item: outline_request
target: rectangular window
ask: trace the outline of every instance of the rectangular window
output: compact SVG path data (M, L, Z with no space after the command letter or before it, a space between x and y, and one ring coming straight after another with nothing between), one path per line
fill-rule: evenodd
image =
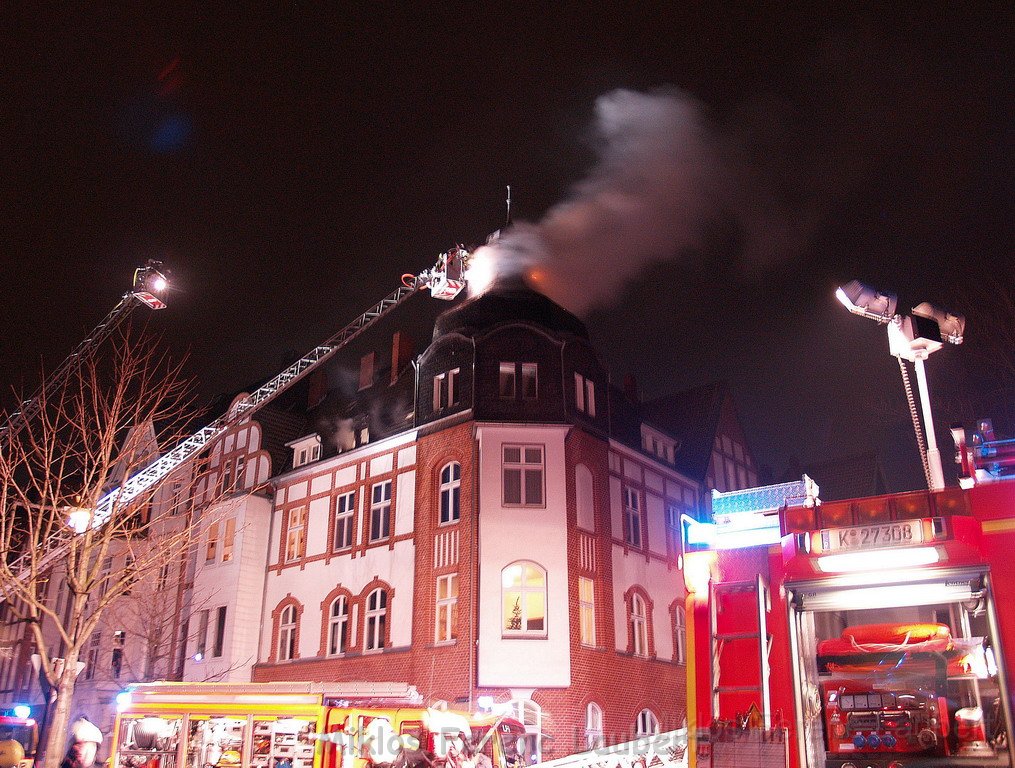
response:
M581 412L585 412L585 379L580 373L575 372L574 376L575 384L576 409Z
M685 609L680 606L675 606L674 613L674 661L681 664L686 663L686 620Z
M391 480L373 485L372 492L370 530L369 540L372 542L387 538L390 534L391 484Z
M531 506L543 506L543 447L531 445L504 445L503 450L503 504L508 505Z
M125 642L125 630L116 630L113 635L114 642L111 657L111 671L114 679L118 679L122 671Z
M246 484L244 471L245 469L245 455L239 455L235 460L235 476L233 486L233 488L244 488Z
M442 409L445 398L446 386L446 374L442 373L434 376L433 387L433 394L432 405L434 412Z
M515 398L516 390L516 364L512 362L509 363L501 362L499 368L499 396L504 399L511 399Z
M201 610L198 615L198 625L197 634L195 640L195 660L200 660L205 656L209 622L209 610Z
M636 490L629 488L624 488L625 538L626 543L634 547L642 547L640 497Z
M584 646L596 647L594 592L594 583L591 578L579 577L580 641Z
M523 399L536 399L538 390L537 383L537 364L533 363L521 363L521 395Z
M230 516L224 523L224 532L222 546L222 562L228 562L233 559L234 541L235 537L236 519Z
M456 368L448 371L448 395L447 402L449 407L456 406L460 403L460 388L459 384L460 376L460 369Z
M233 490L232 465L232 461L224 461L222 469L221 493L227 493Z
M436 411L458 405L460 401L459 385L460 369L456 368L440 374L434 377L433 410Z
M85 679L93 679L95 675L95 671L97 667L101 642L101 633L96 631L91 636L86 657L85 675Z
M286 540L286 561L293 561L303 556L305 552L305 535L307 511L307 507L303 506L290 510Z
M575 372L575 385L576 407L578 411L586 413L590 416L594 417L596 415L594 382L580 374Z
M671 558L675 558L681 553L680 536L680 526L681 508L674 504L670 504L666 506L665 517L665 525L666 529L668 554Z
M180 512L184 500L183 487L183 481L174 481L172 485L172 497L169 515L176 515Z
M212 656L217 658L223 655L224 640L227 606L220 606L216 612L215 632L213 644Z
M339 495L336 500L334 537L333 542L333 549L337 551L350 548L353 544L354 518L355 491Z
M440 643L455 641L457 634L458 574L437 577L436 594L436 642Z
M162 565L159 570L156 587L156 591L162 591L165 589L168 582L171 568L170 564L167 563Z

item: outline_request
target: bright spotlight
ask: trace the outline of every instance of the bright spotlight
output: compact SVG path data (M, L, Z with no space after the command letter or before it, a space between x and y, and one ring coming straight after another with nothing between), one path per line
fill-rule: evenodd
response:
M836 297L850 312L886 324L896 314L897 296L890 293L884 293L857 280L852 280L836 290Z

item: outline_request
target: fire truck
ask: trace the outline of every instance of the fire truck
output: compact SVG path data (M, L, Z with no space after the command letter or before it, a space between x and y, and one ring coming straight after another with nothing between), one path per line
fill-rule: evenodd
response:
M985 421L969 446L962 429L952 430L963 474L959 487L820 503L817 484L805 476L798 482L725 493L713 492L712 522L684 519L684 568L689 662L687 674L691 765L702 767L911 768L918 766L1012 766L1012 703L1015 692L1015 485L1015 441L996 440Z
M36 720L31 717L23 716L15 711L7 713L0 713L0 768L32 768L38 745L39 728Z
M467 752L485 755L490 768L512 768L523 763L519 747L524 743L525 729L521 722L507 717L491 718L424 706L419 692L407 684L370 682L320 683L293 683L247 684L203 683L156 683L132 685L119 695L110 766L114 768L367 768L392 765L402 756L403 764L414 765L410 755L425 756L428 761L454 767L457 755Z

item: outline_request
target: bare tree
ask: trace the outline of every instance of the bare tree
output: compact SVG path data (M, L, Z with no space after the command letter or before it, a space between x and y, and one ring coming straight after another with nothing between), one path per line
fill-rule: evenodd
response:
M107 610L140 584L157 580L156 573L168 563L179 562L190 546L194 523L189 515L169 525L149 510L157 485L131 499L115 499L108 515L96 516L96 508L109 491L149 463L161 446L177 443L190 406L180 366L168 360L149 337L125 334L111 342L111 354L86 360L64 383L45 392L37 417L12 440L0 447L0 597L34 643L40 662L40 682L50 690L44 768L56 768L60 761L78 669L85 645ZM59 608L47 594L51 575L59 574L66 588ZM62 652L59 659L49 645L55 637ZM77 519L74 529L67 523L72 514ZM114 557L123 567L109 568Z

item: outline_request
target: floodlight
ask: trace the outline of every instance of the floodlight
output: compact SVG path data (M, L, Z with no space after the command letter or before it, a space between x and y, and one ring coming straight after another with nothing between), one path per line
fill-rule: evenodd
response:
M939 326L941 337L951 343L960 345L963 341L965 319L963 315L953 313L924 301L912 309L913 315L934 320Z
M18 718L25 719L29 718L31 714L31 708L27 705L20 704L13 707L13 712L14 716Z
M890 293L884 293L857 280L852 280L836 290L836 297L850 312L876 321L880 323L887 323L896 314L897 296Z

